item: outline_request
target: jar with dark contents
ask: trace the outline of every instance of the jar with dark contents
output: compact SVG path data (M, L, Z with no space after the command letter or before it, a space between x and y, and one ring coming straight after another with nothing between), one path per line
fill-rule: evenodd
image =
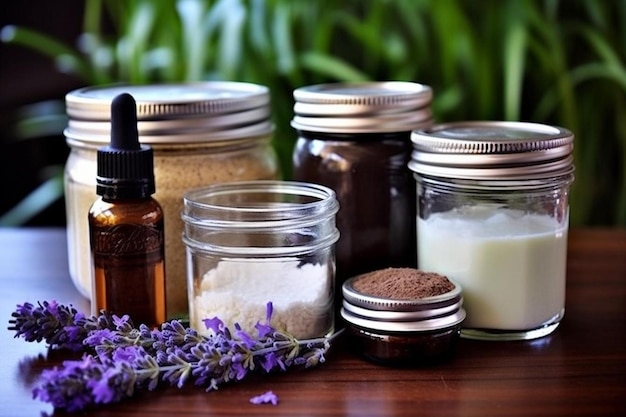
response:
M386 267L416 267L415 182L408 168L412 150L410 139L411 130L432 125L432 113L430 109L432 90L429 86L408 82L371 82L367 83L333 83L302 87L294 91L295 104L292 125L299 133L293 156L293 176L295 180L316 183L330 187L335 191L341 208L337 216L337 225L341 235L336 247L337 271L337 286L351 276Z
M465 317L461 287L455 282L439 274L427 273L411 268L387 268L356 276L345 281L341 289L344 297L341 315L346 324L346 331L350 346L355 353L373 362L389 366L410 367L435 365L451 358L455 351L460 335L461 324Z

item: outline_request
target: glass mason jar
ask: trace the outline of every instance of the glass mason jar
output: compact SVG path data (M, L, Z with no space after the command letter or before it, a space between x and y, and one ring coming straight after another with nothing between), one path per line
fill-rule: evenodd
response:
M183 239L187 249L190 325L202 332L204 319L218 317L232 329L236 322L246 331L255 333L254 324L265 321L267 304L271 302L273 307L272 326L289 332L299 338L319 337L331 334L334 330L334 312L333 308L335 263L334 245L340 235L334 222L338 206L334 192L327 187L299 182L275 181L250 181L214 185L185 193L182 216L184 223Z
M371 82L367 83L333 83L302 87L294 91L295 104L292 125L299 134L293 154L293 179L321 184L334 189L341 207L336 220L341 236L337 244L337 288L349 277L385 267L415 267L415 203L414 180L407 165L411 157L412 146L410 139L411 130L432 125L430 105L433 91L428 86L407 82Z
M463 122L439 125L412 133L414 151L410 167L416 174L418 203L417 213L418 265L420 269L440 273L460 283L464 293L464 304L467 314L461 334L467 338L502 340L532 339L544 336L555 330L564 314L565 296L567 238L569 213L568 198L569 187L573 180L573 134L564 128L531 123L497 122Z
M87 298L91 299L91 270L87 216L90 206L96 199L96 156L98 148L110 142L110 103L115 96L123 92L131 93L137 102L139 140L153 148L156 189L155 197L161 204L165 213L165 252L167 317L186 317L188 310L186 279L185 249L181 239L183 226L180 218L183 202L182 196L186 190L219 182L245 180L274 179L279 176L277 159L271 146L273 128L270 118L268 88L259 85L231 82L207 82L203 83L132 86L109 86L84 88L70 92L66 97L67 111L70 120L64 134L71 149L65 168L65 182L69 267L74 286Z

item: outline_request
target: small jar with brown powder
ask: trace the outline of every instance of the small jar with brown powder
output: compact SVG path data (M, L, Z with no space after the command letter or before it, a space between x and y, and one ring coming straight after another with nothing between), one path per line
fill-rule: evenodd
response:
M346 323L346 330L351 348L362 357L377 363L394 366L428 366L444 361L453 355L460 333L461 324L466 314L462 307L463 301L460 285L444 276L411 268L386 268L359 275L348 280L341 286L344 298L341 314Z

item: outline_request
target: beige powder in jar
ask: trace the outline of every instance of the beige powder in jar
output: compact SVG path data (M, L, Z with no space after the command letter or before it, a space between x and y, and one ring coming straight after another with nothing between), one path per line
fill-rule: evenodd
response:
M184 245L181 240L183 225L180 215L183 204L182 196L188 189L217 183L244 180L276 179L278 175L276 157L269 144L269 137L255 139L245 145L235 146L229 149L217 147L211 148L199 146L174 146L152 145L154 150L154 167L156 187L155 198L159 201L165 212L165 233L167 314L169 318L186 316L188 312L186 273L186 254ZM91 299L91 262L89 254L89 235L86 217L90 206L96 198L96 148L74 150L66 165L66 203L68 216L79 216L68 220L68 243L79 247L69 251L72 276L79 279L74 283L84 296ZM84 213L84 221L81 221L80 213Z
M66 164L65 179L69 269L74 286L87 298L91 298L92 274L87 216L89 208L96 199L97 148L110 143L110 103L115 96L122 93L130 93L136 99L138 120L137 127L140 141L154 149L155 196L165 211L165 250L167 313L168 318L182 318L188 315L186 253L182 240L182 221L180 217L183 204L183 194L189 189L223 182L274 179L278 177L278 163L271 145L273 130L271 119L269 88L250 83L222 81L205 82L173 84L92 86L72 91L66 95L66 109L69 117L65 135L71 151Z

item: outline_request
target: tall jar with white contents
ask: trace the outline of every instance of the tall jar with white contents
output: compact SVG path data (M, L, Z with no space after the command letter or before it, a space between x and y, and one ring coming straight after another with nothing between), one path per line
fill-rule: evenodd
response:
M418 202L417 212L418 268L447 275L461 284L464 294L464 304L467 314L461 333L463 337L496 340L518 340L538 338L552 333L563 319L565 308L566 257L569 210L568 201L569 188L573 180L573 134L564 128L532 123L516 122L481 121L443 124L411 133L414 151L409 165L416 177Z
M91 271L87 217L90 205L96 200L96 156L98 147L108 144L110 137L110 105L113 98L123 92L130 93L137 103L139 142L152 146L154 153L154 172L157 191L155 197L162 205L165 215L165 250L167 317L185 317L188 313L185 250L181 237L183 226L180 214L183 204L183 193L192 188L230 181L275 179L279 176L277 159L271 145L273 127L270 118L270 97L267 87L247 83L229 82L205 82L203 83L147 85L139 86L124 85L89 87L70 92L66 97L67 110L69 121L65 134L71 151L66 164L65 185L69 262L70 274L77 289L87 298L91 298Z
M302 339L330 335L334 329L334 311L335 243L339 237L335 222L338 205L334 191L326 187L310 183L283 181L250 181L214 185L190 191L185 195L182 216L185 225L183 239L187 248L189 301L191 326L201 331L206 328L201 321L218 316L230 329L237 323L246 331L256 334L255 323L265 321L268 303L273 304L272 325Z

